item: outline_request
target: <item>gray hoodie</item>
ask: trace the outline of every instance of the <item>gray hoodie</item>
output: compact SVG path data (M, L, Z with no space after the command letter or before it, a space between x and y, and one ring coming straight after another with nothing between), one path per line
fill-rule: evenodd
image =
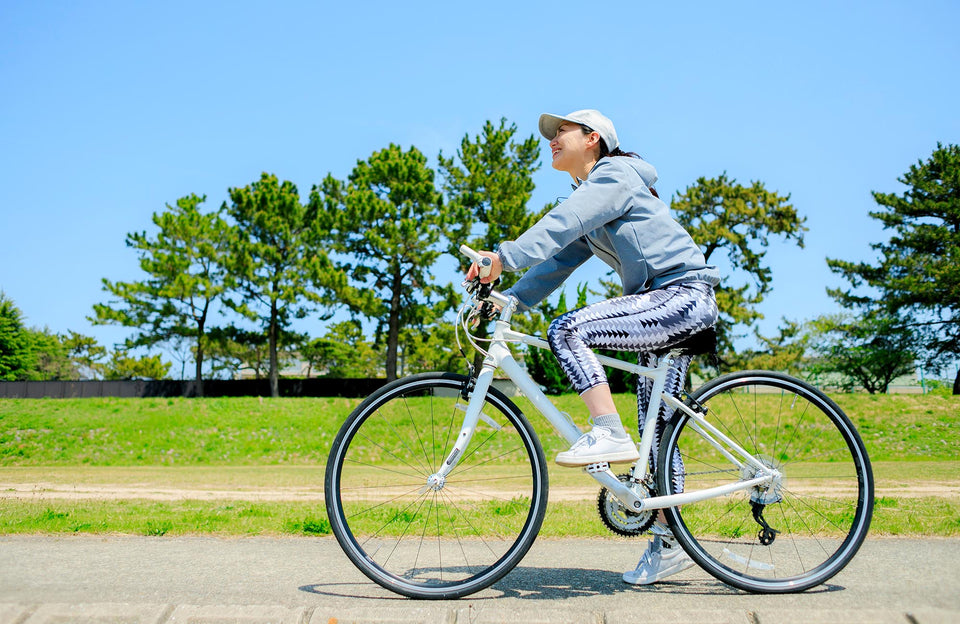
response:
M519 300L521 311L535 306L554 290L583 262L595 255L617 272L621 279L624 294L637 294L670 284L697 281L717 285L720 280L718 268L707 264L700 249L685 230L670 216L668 207L648 190L657 180L656 168L639 158L623 157L605 157L599 161L573 193L514 241L504 241L498 249L505 271L529 269L515 285L506 292Z

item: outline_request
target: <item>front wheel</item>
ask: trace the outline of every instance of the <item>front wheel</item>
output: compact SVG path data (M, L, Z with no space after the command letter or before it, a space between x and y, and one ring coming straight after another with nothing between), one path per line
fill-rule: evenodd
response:
M452 449L463 422L467 401L464 396L470 378L461 375L433 373L406 378L389 384L364 401L346 420L333 444L326 467L325 486L326 507L332 530L347 556L369 578L389 590L410 597L430 599L460 598L489 586L512 569L533 544L543 519L548 492L546 462L536 434L517 407L501 393L491 387L484 399L484 407L470 443L449 475L441 477L438 471Z
M874 482L868 455L854 426L836 404L812 386L783 374L750 370L725 376L706 384L693 395L691 404L706 408L706 420L767 467L775 468L780 476L770 483L678 508L664 510L672 531L687 553L707 572L732 586L758 593L799 592L827 581L852 559L868 533L873 507ZM745 462L734 463L731 456L697 430L696 422L680 412L664 431L659 460L658 487L667 494L695 491L757 476L758 470Z

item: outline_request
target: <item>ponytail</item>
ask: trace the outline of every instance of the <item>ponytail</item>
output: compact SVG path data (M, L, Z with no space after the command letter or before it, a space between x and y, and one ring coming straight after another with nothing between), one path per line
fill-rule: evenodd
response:
M601 145L601 157L608 156L615 157L613 156L628 157L641 158L641 156L634 152L625 152L618 147L611 151L606 150L605 145Z

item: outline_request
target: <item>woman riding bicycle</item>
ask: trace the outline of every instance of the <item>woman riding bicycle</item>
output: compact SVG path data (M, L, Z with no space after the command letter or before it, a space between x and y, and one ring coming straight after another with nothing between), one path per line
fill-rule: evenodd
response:
M492 260L491 273L480 281L491 282L503 272L529 269L506 294L517 298L521 310L532 308L549 295L581 264L595 254L620 275L624 295L571 311L554 320L548 330L548 341L563 370L587 406L593 427L566 451L559 453L555 461L562 466L583 466L600 462L633 462L639 459L638 449L622 425L603 370L592 349L640 352L641 365L655 365L653 352L666 349L715 324L718 314L713 287L719 283L719 270L706 263L703 253L685 230L673 218L652 187L658 178L654 167L635 154L622 151L612 122L597 110L580 110L565 116L541 114L538 129L550 142L553 169L568 172L575 182L573 193L514 241L503 241L495 252L479 252ZM647 585L693 565L661 525L636 569L623 574L625 582ZM680 356L675 358L665 391L677 395L681 391L691 356ZM646 414L653 383L642 377L638 387L638 414ZM656 457L661 428L672 414L662 406L652 457ZM473 264L466 278L475 279L479 269Z

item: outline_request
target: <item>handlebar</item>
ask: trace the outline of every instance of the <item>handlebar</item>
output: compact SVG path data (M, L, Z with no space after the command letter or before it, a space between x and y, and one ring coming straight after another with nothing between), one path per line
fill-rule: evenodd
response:
M479 300L489 302L495 305L500 309L500 319L508 321L516 307L517 303L515 298L506 296L493 289L493 284L479 284L478 280L473 288L480 287L476 292L469 288L467 292L473 292ZM460 252L478 265L478 277L488 277L492 269L492 260L488 257L482 255L464 244L459 247ZM493 310L488 310L488 313L493 313Z
M460 252L473 261L478 267L478 275L482 278L488 277L492 269L492 260L488 257L483 256L463 243L459 248Z

